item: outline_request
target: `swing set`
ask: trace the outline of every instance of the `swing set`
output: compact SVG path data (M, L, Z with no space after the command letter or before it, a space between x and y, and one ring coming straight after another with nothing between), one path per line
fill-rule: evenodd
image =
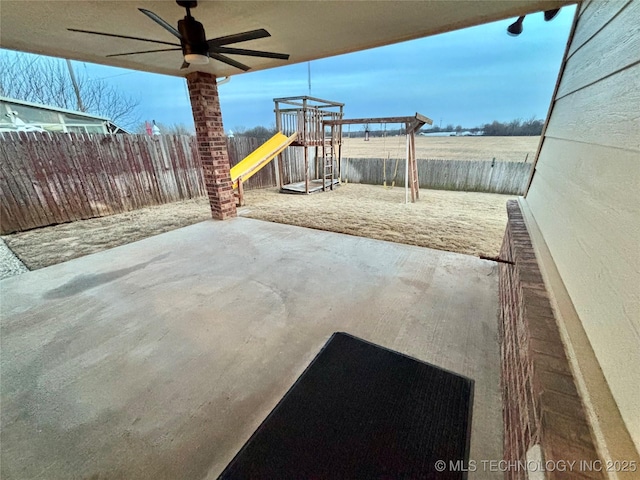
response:
M390 186L387 185L387 163L390 159L391 151L386 149L387 141L387 126L386 122L383 126L383 146L382 150L387 153L386 157L383 156L383 189L394 189L397 177L398 171L400 158L399 157L399 151L401 147L401 139L398 134L398 141L394 155L395 161L395 165L393 175Z
M386 124L404 124L406 135L405 189L405 203L409 203L409 197L412 203L416 202L419 198L419 183L415 147L415 134L426 124L432 125L433 121L427 117L417 113L413 116L407 117L383 117L375 118L337 119L325 120L323 123L323 129L327 127L331 128L357 124L365 125L365 142L368 138L368 124L383 124L385 133L384 136L386 146ZM399 159L396 159L395 169L391 187L395 186L395 182L398 171ZM386 169L386 159L383 160L384 170L384 187L387 188Z
M304 164L301 177L292 175L291 162L286 162L282 147L277 153L276 181L282 193L306 194L331 190L341 182L342 134L343 125L365 125L365 141L369 141L370 135L369 124L384 124L386 143L386 124L404 124L406 136L405 193L405 202L416 202L419 197L419 186L417 164L415 156L415 134L426 124L432 125L432 120L418 113L413 116L343 119L344 104L308 96L274 98L277 130L290 140L286 146L303 148ZM395 182L398 172L399 160L397 160L391 186L395 186ZM314 155L310 159L309 148L314 148ZM312 172L310 160L315 160L315 167ZM386 158L385 163L385 177L384 186L387 187L386 176ZM348 171L348 163L344 169Z

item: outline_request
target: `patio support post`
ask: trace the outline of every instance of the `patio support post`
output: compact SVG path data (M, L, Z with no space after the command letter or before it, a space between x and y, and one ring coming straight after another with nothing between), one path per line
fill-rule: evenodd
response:
M190 97L195 126L199 154L202 165L204 181L206 188L213 218L223 220L237 216L236 206L230 173L230 165L215 75L203 72L192 72L186 76Z

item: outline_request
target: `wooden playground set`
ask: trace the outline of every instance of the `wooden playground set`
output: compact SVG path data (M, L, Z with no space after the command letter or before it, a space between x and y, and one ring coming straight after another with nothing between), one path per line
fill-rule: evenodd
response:
M397 117L381 117L344 119L344 104L307 96L274 98L277 134L270 139L231 169L231 176L239 205L244 205L243 183L274 159L276 163L276 180L281 193L306 194L330 190L341 183L342 175L341 168L343 137L343 125L396 124L404 124L406 137L405 185L406 201L416 202L419 198L419 183L415 149L415 134L426 124L432 125L432 120L418 113L413 116ZM304 148L304 181L284 184L284 149L289 148ZM315 174L311 175L310 162L313 158L315 165ZM312 157L309 151L314 148Z

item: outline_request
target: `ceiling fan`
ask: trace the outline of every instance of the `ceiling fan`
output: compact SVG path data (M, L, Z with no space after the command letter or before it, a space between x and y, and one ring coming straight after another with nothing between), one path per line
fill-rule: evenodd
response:
M191 9L197 6L197 1L184 1L176 0L177 4L186 9L186 15L183 19L178 21L177 29L153 12L139 7L141 12L176 37L181 43L174 43L137 37L78 29L68 28L69 31L142 41L172 46L175 48L167 48L106 55L112 57L150 53L182 50L184 59L181 69L187 68L191 64L201 65L208 64L210 57L247 72L250 67L226 56L225 54L250 56L286 60L290 55L278 53L227 47L228 45L272 36L264 28L206 40L204 26L191 15Z

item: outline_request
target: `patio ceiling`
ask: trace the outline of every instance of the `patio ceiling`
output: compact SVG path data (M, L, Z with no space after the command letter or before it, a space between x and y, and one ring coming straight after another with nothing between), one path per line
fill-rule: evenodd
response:
M290 53L289 61L233 56L255 70L259 70L322 58L427 36L538 11L550 9L576 2L563 0L448 0L423 0L419 1L215 1L202 1L193 12L194 17L204 25L208 39L260 28L266 28L273 37L233 45L237 47ZM184 15L184 9L169 0L109 1L28 1L2 0L0 7L0 45L4 48L182 77L195 69L223 76L238 74L240 70L214 60L207 65L180 70L182 55L180 51L106 58L106 55L151 49L161 46L134 40L113 38L70 32L66 28L85 29L173 42L176 38L136 10L141 7L153 11L174 26Z

